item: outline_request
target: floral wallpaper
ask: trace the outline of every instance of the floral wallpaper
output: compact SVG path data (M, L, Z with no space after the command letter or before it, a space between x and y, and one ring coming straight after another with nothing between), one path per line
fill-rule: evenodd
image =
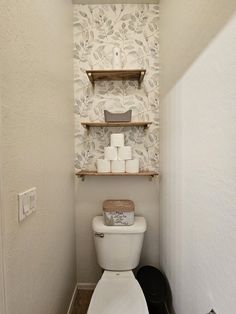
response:
M125 133L125 144L133 147L133 156L140 159L141 170L158 170L159 166L159 30L158 26L159 16L159 6L152 4L122 4L106 5L74 5L74 83L75 105L75 166L77 170L96 170L96 158L103 158L104 147L109 145L110 134L120 132ZM121 48L122 65L123 69L146 69L146 74L140 89L138 89L138 83L134 81L124 81L96 82L94 89L86 74L86 70L94 69L112 69L112 59L114 46ZM146 130L140 127L118 128L91 128L89 132L81 125L81 121L104 121L104 109L114 112L124 112L132 108L132 121L151 121L152 125Z

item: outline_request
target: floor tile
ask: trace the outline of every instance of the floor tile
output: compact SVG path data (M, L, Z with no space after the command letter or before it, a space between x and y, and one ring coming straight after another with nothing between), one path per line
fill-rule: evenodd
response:
M78 291L74 305L73 309L71 314L86 314L88 309L89 305L93 292L93 290L78 290Z

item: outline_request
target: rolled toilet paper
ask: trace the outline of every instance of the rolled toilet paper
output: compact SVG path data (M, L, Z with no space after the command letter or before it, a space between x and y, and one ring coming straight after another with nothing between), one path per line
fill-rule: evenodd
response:
M97 159L97 172L106 173L111 171L110 162L109 160L99 159Z
M137 159L134 159L130 160L126 160L126 172L129 173L138 173L139 171L139 160Z
M132 150L131 146L124 146L122 147L118 147L118 160L128 160L132 159Z
M106 160L117 160L117 147L107 146L109 147L104 147L104 156Z
M115 161L111 161L111 172L114 173L124 173L125 171L125 161L123 160L113 160Z
M113 133L115 134L111 134L111 146L118 147L124 146L124 134L120 133Z

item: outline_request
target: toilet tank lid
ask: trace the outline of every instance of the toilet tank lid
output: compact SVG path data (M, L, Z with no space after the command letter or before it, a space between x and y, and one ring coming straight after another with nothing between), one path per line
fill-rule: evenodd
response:
M105 233L131 233L143 233L145 232L147 227L145 217L135 216L134 223L133 225L127 226L108 226L104 224L104 221L103 216L96 216L95 218L94 216L92 223L92 227L94 232Z

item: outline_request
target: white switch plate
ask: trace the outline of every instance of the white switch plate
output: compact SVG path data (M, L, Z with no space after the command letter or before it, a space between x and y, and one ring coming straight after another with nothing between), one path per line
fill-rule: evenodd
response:
M36 202L37 198L36 193L36 188L32 188L29 192L29 203L30 211L36 211Z
M35 187L28 190L18 194L18 218L20 222L26 218L28 216L33 213L36 209L36 189Z

